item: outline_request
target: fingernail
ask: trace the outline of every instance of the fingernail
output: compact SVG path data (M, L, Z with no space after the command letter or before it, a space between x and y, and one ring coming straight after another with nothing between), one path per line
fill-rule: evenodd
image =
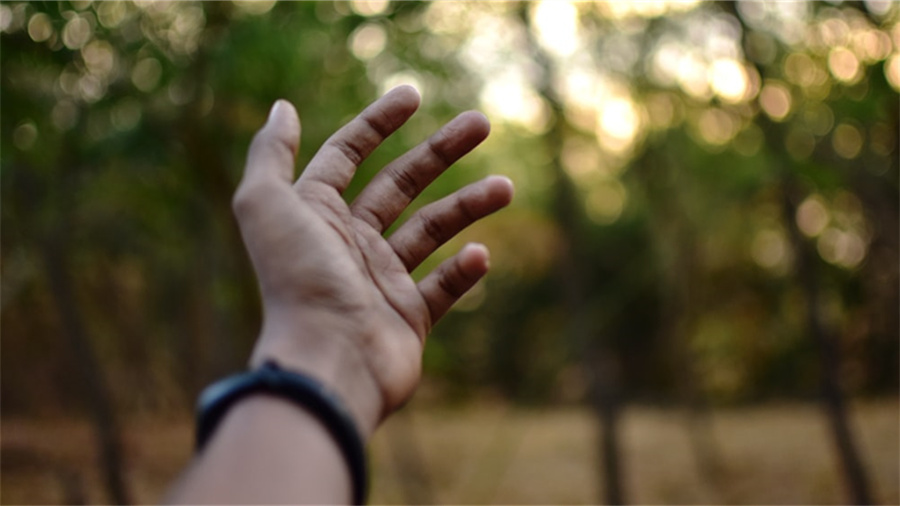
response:
M490 253L488 249L484 244L478 243L467 243L463 248L463 250L481 250L483 257L483 265L486 270L490 267Z
M516 192L514 183L511 179L505 176L497 175L491 175L486 178L491 192L491 198L500 198L502 201L502 206L508 205L512 200ZM498 185L492 181L502 181L502 185Z
M285 101L282 99L278 99L273 105L270 110L267 120L267 124L273 120L277 115L281 113L285 105Z
M513 182L509 177L502 175L491 175L486 178L489 179L504 180L510 187L514 189L515 187L514 183Z

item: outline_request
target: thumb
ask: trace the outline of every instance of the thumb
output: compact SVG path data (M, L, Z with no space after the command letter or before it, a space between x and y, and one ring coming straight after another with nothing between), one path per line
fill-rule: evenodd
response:
M294 178L294 168L295 158L299 147L301 127L299 118L296 110L290 102L281 99L276 101L271 110L266 123L256 134L250 146L244 177L246 181L274 178L291 183Z

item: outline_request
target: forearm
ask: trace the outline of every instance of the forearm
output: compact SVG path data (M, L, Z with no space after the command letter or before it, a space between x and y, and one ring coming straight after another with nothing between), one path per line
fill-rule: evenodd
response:
M246 504L255 503L288 503L349 504L351 500L351 480L349 468L339 446L323 423L313 414L302 407L283 399L256 393L240 401L229 410L201 454L200 453L169 497L168 502L201 504L218 503Z

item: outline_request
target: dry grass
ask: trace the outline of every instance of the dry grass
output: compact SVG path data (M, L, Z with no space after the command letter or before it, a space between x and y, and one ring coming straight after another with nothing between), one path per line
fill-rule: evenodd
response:
M597 427L587 411L576 409L533 411L497 405L480 405L457 409L433 407L408 409L393 418L371 443L371 460L373 471L371 503L594 503L600 498L594 455ZM627 499L634 503L834 504L847 502L823 416L817 406L790 404L713 411L708 429L698 432L709 436L720 456L720 465L711 472L701 473L691 441L687 414L681 410L635 407L627 409L622 420L622 443ZM105 502L90 428L86 423L5 419L2 424L2 500L4 504L66 503L82 497L86 502ZM131 421L126 427L127 477L137 500L143 503L157 501L191 455L192 423L188 420L154 420ZM855 405L854 425L877 498L882 503L900 503L900 407L896 400Z
M441 503L596 503L601 498L595 454L598 426L584 410L532 411L482 407L456 411L442 410L412 411L392 420L373 443L375 474L374 503L422 502L427 499ZM621 423L626 499L638 504L839 504L847 502L825 421L818 406L793 404L714 411L706 434L719 453L720 466L711 473L701 473L691 441L688 413L676 409L629 408ZM855 406L854 425L879 502L896 505L900 499L900 451L900 414L896 401ZM416 483L414 451L405 449L411 439L418 448L420 467L428 470L425 484Z

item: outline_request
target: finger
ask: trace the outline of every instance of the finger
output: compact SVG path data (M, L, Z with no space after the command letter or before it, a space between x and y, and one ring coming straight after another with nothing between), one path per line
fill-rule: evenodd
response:
M485 179L467 186L449 196L422 208L390 236L388 242L408 270L411 271L438 248L458 233L476 221L510 204L514 191L512 182L508 178L501 176L490 176Z
M299 145L301 125L296 110L293 105L284 100L277 100L273 106L266 123L257 133L251 143L243 177L233 199L233 206L236 216L240 219L248 213L269 202L278 195L288 195L293 178L295 158Z
M351 212L371 226L380 233L387 229L418 194L453 163L473 149L487 137L490 127L488 120L483 114L473 111L468 111L456 117L427 140L390 164L377 174L356 199L351 207Z
M251 180L274 178L290 182L293 180L294 162L299 146L301 125L296 110L293 105L285 100L277 100L273 106L266 123L254 137L249 149L247 163L245 169L244 179Z
M393 89L369 106L349 123L340 129L327 140L301 175L300 180L319 181L335 188L340 192L344 191L361 163L390 135L409 119L418 107L420 100L418 92L412 86L401 86Z
M478 280L482 278L489 268L489 252L485 246L477 243L469 243L461 251L451 258L445 261L419 283L418 287L429 309L432 324L436 323L463 294L467 292Z

